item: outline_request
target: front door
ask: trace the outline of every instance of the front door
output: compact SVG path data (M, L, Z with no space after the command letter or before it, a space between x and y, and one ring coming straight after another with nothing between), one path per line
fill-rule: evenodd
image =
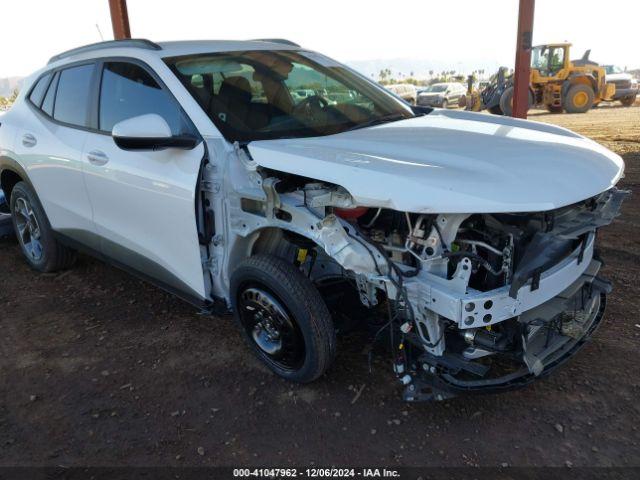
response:
M204 146L202 142L192 150L169 149L154 151L124 151L116 145L110 133L114 125L123 120L154 112L163 117L176 135L194 132L194 128L172 95L145 66L133 62L115 61L103 63L98 106L98 129L103 133L89 133L83 153L83 166L87 186L93 207L95 228L101 239L103 253L116 262L152 278L169 289L199 300L209 297L204 288L203 270L197 232L195 207L197 179L204 154Z

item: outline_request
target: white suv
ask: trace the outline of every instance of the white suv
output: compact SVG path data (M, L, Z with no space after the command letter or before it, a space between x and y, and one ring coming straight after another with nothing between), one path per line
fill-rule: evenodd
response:
M409 106L370 80L329 58L282 40L174 42L157 44L141 39L88 45L53 57L47 66L28 78L20 96L0 125L0 185L8 198L19 243L30 266L46 273L72 266L76 250L87 251L150 280L211 313L233 310L252 350L276 373L292 381L309 382L327 371L336 354L336 334L361 320L376 328L371 340L388 339L397 378L405 385L406 400L441 398L458 392L487 391L520 386L544 374L576 352L600 322L609 285L597 276L601 264L594 252L596 229L613 221L626 193L613 187L624 173L621 158L594 142L562 128L503 117ZM301 90L317 92L294 102L294 93Z

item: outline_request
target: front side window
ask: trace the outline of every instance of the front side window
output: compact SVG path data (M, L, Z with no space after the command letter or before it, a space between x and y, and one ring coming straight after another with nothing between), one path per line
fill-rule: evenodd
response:
M89 125L88 120L88 108L90 100L91 90L91 85L94 67L93 63L69 68L61 71L59 77L53 112L53 117L58 121L77 126L86 127Z
M552 48L549 59L549 70L552 72L556 72L560 70L564 67L564 48Z
M316 53L301 51L244 51L175 57L164 60L228 140L246 141L327 135L382 122L410 118L415 116L410 108L375 84L363 78L336 62Z
M188 131L187 123L183 113L171 95L159 85L157 81L141 66L126 62L109 62L104 64L102 76L99 107L99 129L106 132L111 132L115 124L123 120L150 113L158 114L167 122L173 135L180 135Z

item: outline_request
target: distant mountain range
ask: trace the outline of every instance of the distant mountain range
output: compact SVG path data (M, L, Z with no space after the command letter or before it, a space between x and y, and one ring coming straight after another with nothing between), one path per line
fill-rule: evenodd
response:
M15 77L0 78L0 96L6 97L10 97L16 87L19 90L25 77L19 77L17 76Z
M380 71L384 69L390 69L392 78L398 79L411 76L415 78L426 78L430 76L428 72L433 71L436 76L444 71L454 71L459 74L469 74L474 71L479 70L484 70L486 77L496 72L501 65L497 61L488 59L481 59L457 61L450 62L446 61L424 59L406 58L397 58L393 59L381 59L348 61L344 63L370 78L378 80Z

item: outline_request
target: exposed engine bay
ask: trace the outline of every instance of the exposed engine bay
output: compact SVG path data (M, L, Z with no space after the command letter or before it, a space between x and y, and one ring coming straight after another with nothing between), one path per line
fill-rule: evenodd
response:
M243 254L266 252L290 259L308 276L322 293L340 331L343 327L339 320L363 318L377 326L373 342L386 338L393 354L393 371L405 387L404 398L408 401L440 400L464 392L493 391L521 386L545 374L571 356L587 340L602 318L610 283L598 276L601 264L594 246L598 228L613 221L627 192L613 188L577 204L547 212L478 214L424 214L358 205L343 187L253 166L249 155L241 153L245 165L254 170L252 188L244 188L238 201L231 201L230 214L235 234L249 241Z
M388 255L395 287L405 291L393 301L397 310L400 337L395 368L400 380L407 385L404 397L408 400L443 398L455 390L492 390L522 384L548 371L582 343L596 327L602 315L611 284L597 276L601 263L594 255L594 244L597 227L610 223L626 193L612 190L596 198L552 212L523 214L439 215L421 215L377 209L351 220L359 232Z

